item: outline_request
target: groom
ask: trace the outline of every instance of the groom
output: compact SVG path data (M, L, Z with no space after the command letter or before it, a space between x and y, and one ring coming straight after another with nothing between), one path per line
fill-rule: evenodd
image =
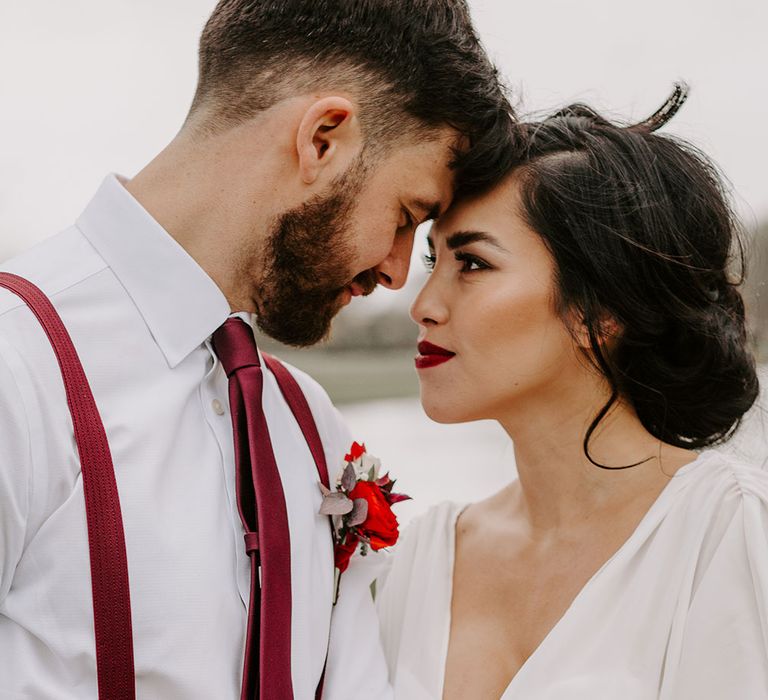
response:
M167 700L239 698L244 672L279 679L288 690L262 699L314 698L327 662L323 698L376 700L390 695L368 588L367 560L354 559L344 577L338 605L333 609L333 549L327 518L319 515L320 493L313 455L271 372L264 372L262 393L244 398L250 409L263 411L268 431L245 435L230 399L236 370L228 366L230 329L254 352L251 323L282 342L304 347L323 339L340 307L380 285L397 290L406 280L415 226L445 210L457 189L467 192L489 186L506 168L512 113L460 0L221 0L201 37L199 83L189 115L176 138L132 180L109 175L74 226L1 266L39 286L54 303L76 345L109 437L122 509L128 563L137 697ZM97 698L94 624L82 476L58 365L39 323L19 298L2 289L0 296L0 698ZM254 584L243 542L243 510L286 511L283 555L291 564L281 595L288 595L289 614L278 631L290 643L287 659L252 669L243 658ZM305 374L291 370L312 410L332 479L351 439L324 392ZM244 502L240 470L244 451L271 457L279 472L277 502ZM266 637L261 643L269 652L278 642Z

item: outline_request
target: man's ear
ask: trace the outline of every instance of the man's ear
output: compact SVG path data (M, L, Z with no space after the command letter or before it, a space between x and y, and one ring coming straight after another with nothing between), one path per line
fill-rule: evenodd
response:
M308 185L313 184L325 168L332 166L331 172L342 173L359 153L362 147L362 137L358 115L358 107L348 99L337 96L330 96L315 101L306 110L299 125L296 144L300 174L303 182Z

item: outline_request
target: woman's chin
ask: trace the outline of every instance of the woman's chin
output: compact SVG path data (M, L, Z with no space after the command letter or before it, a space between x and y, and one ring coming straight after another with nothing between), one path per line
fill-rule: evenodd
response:
M434 397L427 397L422 391L421 402L424 411L429 418L435 422L445 424L461 423L471 419L467 415L466 411L455 405L450 402L442 401Z

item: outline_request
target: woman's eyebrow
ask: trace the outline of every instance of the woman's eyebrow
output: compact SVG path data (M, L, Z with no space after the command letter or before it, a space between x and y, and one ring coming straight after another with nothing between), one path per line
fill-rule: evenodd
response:
M496 248L501 251L507 252L497 238L488 233L480 231L458 231L448 236L446 242L448 249L453 250L473 243L480 242L486 243Z

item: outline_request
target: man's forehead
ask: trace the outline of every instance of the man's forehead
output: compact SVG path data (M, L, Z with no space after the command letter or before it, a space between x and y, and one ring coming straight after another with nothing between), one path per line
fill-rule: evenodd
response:
M409 193L412 206L416 209L423 219L436 219L447 211L453 200L454 194L456 173L450 166L450 160L425 159L420 165L420 171L412 181L412 187Z
M410 205L423 220L436 218L447 210L453 199L456 173L452 166L455 156L456 139L446 134L441 134L402 146L395 155L393 165L400 173L398 179L406 189L404 194Z

